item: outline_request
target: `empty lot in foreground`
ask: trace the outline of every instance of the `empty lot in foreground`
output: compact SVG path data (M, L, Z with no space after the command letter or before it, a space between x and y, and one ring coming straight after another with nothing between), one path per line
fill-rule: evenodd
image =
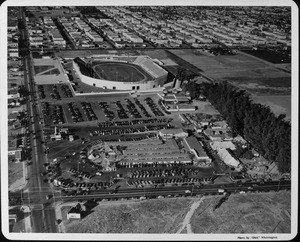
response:
M193 213L189 222L193 233L205 234L214 233L290 233L291 227L291 195L290 191L280 191L278 192L237 194L232 194L226 202L221 205L221 207L213 211L213 207L219 200L222 196L213 196L201 198L169 198L131 202L133 201L113 202L105 202L95 207L80 221L67 221L66 214L70 207L62 207L63 222L68 233L170 233L170 234L178 232L187 214L191 209L192 205L201 199L200 204ZM180 233L187 233L185 227Z

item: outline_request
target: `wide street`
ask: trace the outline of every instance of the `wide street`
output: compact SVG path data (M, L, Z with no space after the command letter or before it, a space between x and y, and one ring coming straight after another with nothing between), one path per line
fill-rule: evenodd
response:
M32 221L32 232L56 232L55 217L54 209L48 210L44 210L45 206L43 205L37 209L33 206L31 200L39 199L42 195L41 191L41 187L49 187L49 183L43 183L40 174L43 168L43 164L46 162L46 158L42 144L44 141L43 135L40 123L39 113L37 109L38 106L35 93L35 86L33 81L33 77L31 61L31 55L24 60L25 69L25 86L27 87L31 94L29 98L29 102L27 104L28 115L30 116L30 124L29 131L31 132L32 146L32 160L31 165L28 166L28 183L24 190L31 189L35 189L37 188L39 192L31 194L27 193L28 204L32 209L31 217Z
M149 187L137 188L122 188L116 190L112 189L101 189L93 191L86 195L79 195L69 196L65 195L59 191L45 186L38 188L31 188L21 194L20 192L12 193L11 197L17 198L22 196L23 202L24 205L30 204L33 209L42 210L47 207L47 211L51 211L51 203L61 202L62 203L72 201L84 201L92 199L100 200L107 199L124 199L139 198L143 197L148 198L156 198L160 196L166 197L183 196L207 195L212 194L218 194L220 189L224 189L224 191L232 193L247 192L260 192L286 190L291 190L291 182L284 180L282 181L269 181L261 184L257 182L234 183L214 184L209 184L201 186L194 185L180 186ZM46 195L51 195L51 198L47 199Z

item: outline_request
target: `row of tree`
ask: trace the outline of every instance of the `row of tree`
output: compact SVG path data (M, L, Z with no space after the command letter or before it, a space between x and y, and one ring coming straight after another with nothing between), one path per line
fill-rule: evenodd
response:
M191 85L191 91L196 92L201 89L206 97L223 116L232 130L234 136L239 134L249 141L254 148L268 160L276 162L280 172L290 172L291 168L291 127L290 122L284 120L285 115L275 116L269 107L255 103L250 99L249 94L246 94L244 90L240 90L226 82L213 84L209 83L203 83L202 86L197 84Z

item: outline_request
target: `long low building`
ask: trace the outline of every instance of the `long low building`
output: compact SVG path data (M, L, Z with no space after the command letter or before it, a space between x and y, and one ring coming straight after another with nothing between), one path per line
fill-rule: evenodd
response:
M186 144L189 149L195 156L196 160L203 161L207 162L205 163L210 163L211 161L211 159L207 154L199 142L196 137L188 137L184 139L185 144Z
M123 149L122 153L124 154L120 158L120 164L123 165L147 163L148 164L162 163L166 164L173 163L192 163L189 153L181 153L179 148L175 140L171 139L164 142L161 140L157 139L155 140L136 141L134 142L122 143ZM113 144L112 145L116 146L119 144Z
M154 163L161 164L165 164L180 163L191 164L192 162L188 154L180 153L179 154L175 154L167 156L167 155L163 157L152 157L147 156L142 158L136 159L127 159L120 161L121 166L122 165L133 164L142 164L140 163L149 164L156 164Z

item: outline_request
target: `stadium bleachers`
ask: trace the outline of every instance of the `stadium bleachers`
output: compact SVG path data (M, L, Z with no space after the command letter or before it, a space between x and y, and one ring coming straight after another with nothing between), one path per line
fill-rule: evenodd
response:
M144 56L138 56L134 62L134 64L136 64L140 66L152 75L153 77L157 78L162 76L168 73L162 68L157 65L148 58Z

